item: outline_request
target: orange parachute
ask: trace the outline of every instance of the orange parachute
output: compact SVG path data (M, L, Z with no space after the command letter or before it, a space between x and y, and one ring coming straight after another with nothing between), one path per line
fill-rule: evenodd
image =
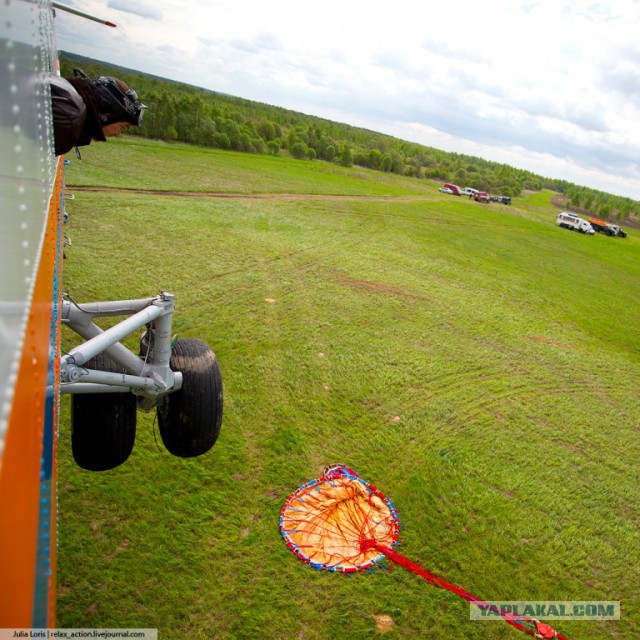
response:
M367 569L384 558L384 554L375 549L363 549L363 541L374 539L389 546L393 545L397 539L399 525L396 510L388 499L374 487L369 485L350 469L339 465L326 468L322 478L310 482L296 490L285 502L280 521L280 529L288 547L302 560L309 563L313 568L347 573Z

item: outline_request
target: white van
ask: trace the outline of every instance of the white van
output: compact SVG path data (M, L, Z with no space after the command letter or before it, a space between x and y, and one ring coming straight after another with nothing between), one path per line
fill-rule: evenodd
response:
M590 235L594 235L595 232L591 225L585 220L572 213L562 212L557 217L557 221L560 227L574 230Z
M461 194L461 195L465 195L471 197L473 197L477 192L478 194L479 190L472 188L467 187L467 188L462 189Z

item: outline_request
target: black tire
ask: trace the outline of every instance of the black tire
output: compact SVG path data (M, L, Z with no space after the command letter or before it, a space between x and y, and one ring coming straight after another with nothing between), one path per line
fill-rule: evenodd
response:
M205 342L191 338L177 340L173 345L170 365L173 372L181 372L183 376L183 384L181 389L164 397L159 404L157 410L159 429L164 445L171 454L181 457L193 457L201 455L209 451L216 441L221 428L223 409L223 390L221 372L215 355Z
M72 433L71 438L73 458L81 468L92 471L102 471L112 469L124 463L131 454L135 442L137 401L133 393L117 393L77 394L72 396L71 405L71 415ZM124 373L123 369L104 354L100 354L86 362L86 368L109 372Z

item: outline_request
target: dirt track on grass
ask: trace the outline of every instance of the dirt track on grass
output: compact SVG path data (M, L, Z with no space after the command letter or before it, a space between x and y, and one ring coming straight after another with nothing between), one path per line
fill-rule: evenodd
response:
M314 199L341 200L391 201L434 200L431 195L405 195L397 196L345 194L317 194L253 193L203 192L164 190L149 189L115 188L68 185L68 189L77 192L106 193L140 195L148 195L172 197L230 199L280 200L303 200Z

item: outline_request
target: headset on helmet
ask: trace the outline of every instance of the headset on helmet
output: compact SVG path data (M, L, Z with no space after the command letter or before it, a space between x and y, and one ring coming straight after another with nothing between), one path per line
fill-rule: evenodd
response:
M123 91L115 78L108 76L89 78L79 69L74 69L74 74L88 80L99 105L101 125L106 126L113 123L125 121L136 126L141 126L144 111L147 107L138 100L137 93L133 90Z

